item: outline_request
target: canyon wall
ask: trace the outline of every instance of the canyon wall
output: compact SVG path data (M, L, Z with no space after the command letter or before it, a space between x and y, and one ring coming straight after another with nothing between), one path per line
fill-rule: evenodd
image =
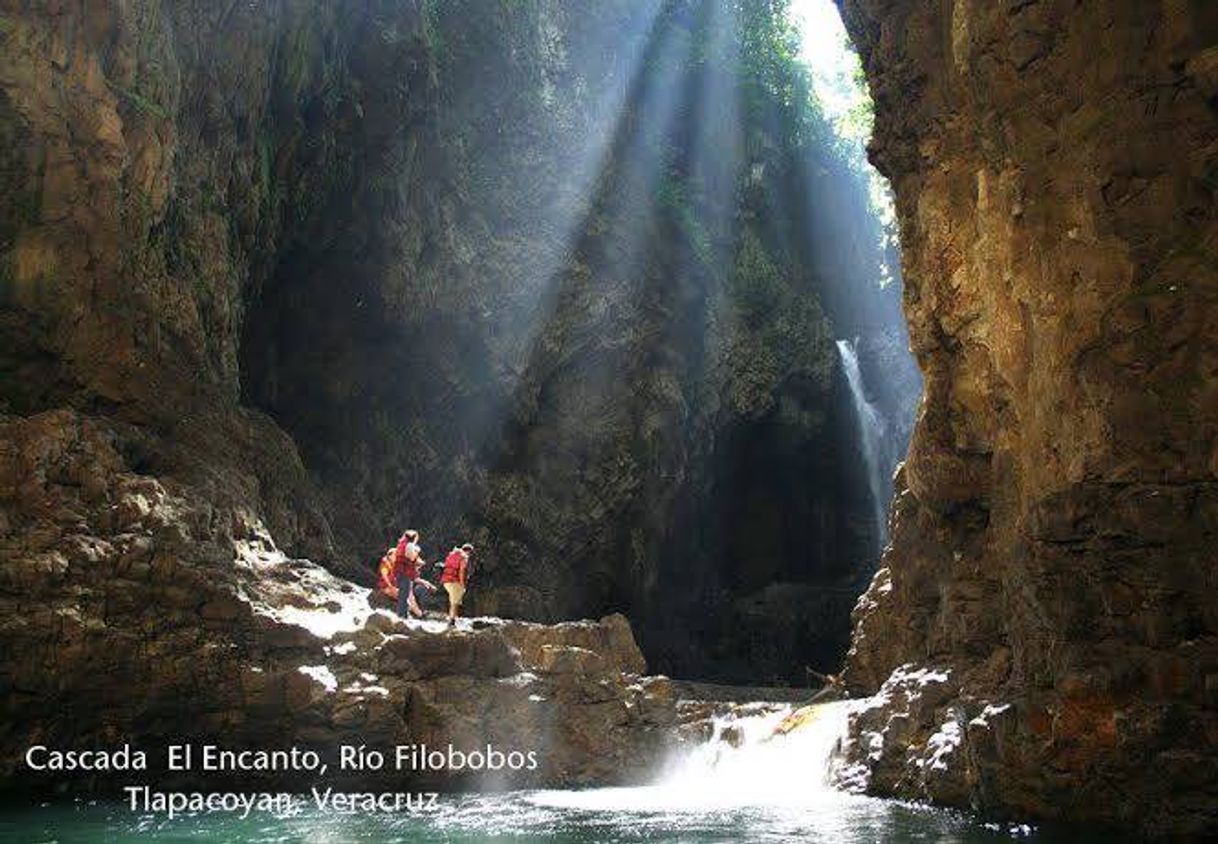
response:
M925 381L925 395L891 515L892 539L879 573L858 606L846 677L853 689L881 696L854 720L850 779L872 791L1030 815L1127 823L1149 833L1199 834L1218 825L1218 596L1214 561L1218 508L1218 6L1197 0L1009 1L840 0L844 19L861 52L876 104L876 129L870 156L894 185L901 225L910 335Z

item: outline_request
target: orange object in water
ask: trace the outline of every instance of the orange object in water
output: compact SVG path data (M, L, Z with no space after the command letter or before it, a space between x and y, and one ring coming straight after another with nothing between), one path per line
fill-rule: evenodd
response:
M813 705L806 705L794 711L783 719L774 729L773 735L785 735L810 723L817 717L817 708Z

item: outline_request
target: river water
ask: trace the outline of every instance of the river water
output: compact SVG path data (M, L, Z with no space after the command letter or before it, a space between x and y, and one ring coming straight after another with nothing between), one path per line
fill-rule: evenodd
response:
M45 807L0 815L0 840L30 844L98 844L146 842L185 844L211 844L221 842L258 842L262 844L345 844L349 842L472 842L515 841L576 842L820 842L836 844L891 842L1074 842L1087 840L1074 835L1033 830L1015 825L987 824L960 814L880 800L852 797L814 801L803 807L727 807L716 811L607 806L603 791L580 792L515 792L500 795L456 798L445 802L439 810L422 816L341 816L304 813L292 818L257 816L245 820L215 815L160 820L132 815L125 806L106 805ZM609 802L631 803L630 794L611 795Z
M889 842L1061 842L1112 841L1110 836L1087 837L1074 830L1046 830L1020 824L988 822L963 813L842 793L826 784L849 704L831 704L818 709L796 729L784 734L774 732L791 710L775 710L719 720L713 739L675 760L650 786L577 790L541 790L441 797L434 809L410 813L339 815L305 808L288 817L256 812L246 819L221 813L166 817L133 812L123 803L50 804L0 813L0 841L30 844L93 844L105 842L303 844L530 841L561 842L750 842L800 842L834 844Z

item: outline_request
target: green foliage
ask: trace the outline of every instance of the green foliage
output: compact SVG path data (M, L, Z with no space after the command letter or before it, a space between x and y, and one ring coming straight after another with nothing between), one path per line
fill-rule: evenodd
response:
M760 239L752 228L746 228L741 236L731 282L731 290L734 303L746 324L758 325L770 318L783 304L785 285L780 268L767 252Z
M831 140L832 133L816 99L810 74L800 56L800 34L789 17L787 0L743 0L739 4L742 98L747 120L752 125L762 127L787 149L801 148Z
M738 0L742 25L744 102L747 123L753 129L748 143L751 160L776 164L781 172L784 164L817 161L829 169L845 169L865 190L870 215L868 237L874 242L876 255L881 257L897 237L896 217L887 183L868 164L865 148L874 128L874 109L862 65L848 43L842 44L842 53L853 58L848 67L820 68L815 81L801 53L801 36L792 18L787 0ZM828 114L815 94L818 87L850 105L844 114ZM878 257L877 279L882 287L891 276L891 269Z
M132 25L135 35L135 53L136 64L129 82L125 75L118 75L121 81L107 80L107 86L137 113L158 120L168 120L173 116L164 101L170 98L170 85L165 73L166 44L158 35L164 31L161 10L158 3L135 4Z
M424 0L422 7L422 21L420 34L425 45L439 66L444 66L447 62L451 51L448 44L442 19L448 7L452 5L451 0Z
M856 102L844 118L840 119L836 125L839 135L844 142L860 141L865 144L872 134L875 120L874 104L868 93L866 78L861 63L857 61L852 71L853 83L860 94Z
M716 270L716 256L711 236L695 203L691 202L687 194L687 184L675 174L669 173L660 181L655 193L655 198L659 206L669 211L685 237L691 250L704 270L714 276Z
M288 34L283 40L278 58L279 62L278 74L281 81L280 87L291 101L297 100L305 90L311 76L315 53L313 29L304 21L295 21Z
M733 412L756 418L772 411L787 383L798 381L826 384L831 367L826 320L816 300L797 284L796 269L783 263L766 245L761 233L746 225L738 240L732 272L721 314L724 336L720 352L719 375L724 401ZM808 425L814 421L797 414Z
M125 88L112 83L108 83L109 87L124 100L139 112L147 116L162 120L168 120L171 116L166 108L133 88Z

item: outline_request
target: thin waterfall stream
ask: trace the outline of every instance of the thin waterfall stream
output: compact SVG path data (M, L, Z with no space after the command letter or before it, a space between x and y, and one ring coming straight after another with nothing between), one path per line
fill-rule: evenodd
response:
M886 423L879 410L866 396L858 357L856 341L840 340L835 342L849 386L853 402L871 499L879 548L883 548L887 540L887 528L884 471L882 452L886 431Z

